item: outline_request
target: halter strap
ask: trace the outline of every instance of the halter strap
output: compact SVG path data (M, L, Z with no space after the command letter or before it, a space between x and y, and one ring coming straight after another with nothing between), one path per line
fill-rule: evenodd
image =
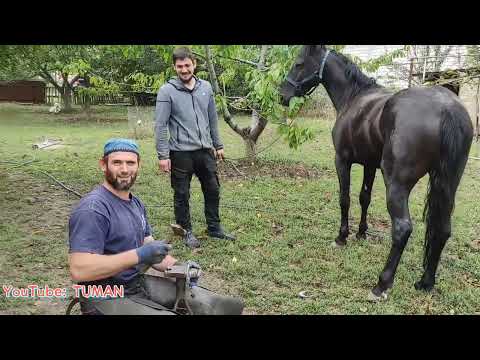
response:
M321 62L319 69L317 70L312 74L306 78L299 82L297 82L293 80L289 77L287 77L286 81L291 84L291 85L297 89L301 89L302 85L303 85L316 78L318 78L319 83L322 81L325 64L328 56L330 52L329 48L325 54ZM305 94L305 95L309 95L315 90L318 85L318 84L309 89Z

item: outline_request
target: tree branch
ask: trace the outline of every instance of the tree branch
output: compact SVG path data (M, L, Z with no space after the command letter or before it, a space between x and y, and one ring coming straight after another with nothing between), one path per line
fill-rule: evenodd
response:
M213 87L215 94L221 94L221 92L218 84L218 80L215 71L212 59L212 55L210 51L209 45L205 45L204 47L206 55L206 61L207 67Z
M221 94L212 59L212 55L210 51L209 44L204 46L205 51L206 57L205 57L208 70L212 84L215 94ZM222 111L225 122L238 134L243 137L244 135L243 131L239 127L232 119L232 117L228 109L228 104L224 107L222 107Z
M50 83L61 93L63 93L63 90L58 84L52 77L48 71L44 68L40 68L40 76Z
M216 56L230 60L238 62L249 65L254 67L258 67L259 63L256 63L252 61L241 59L228 57L220 55L216 55Z
M215 55L216 57L220 57L226 59L238 62L252 66L257 67L258 69L258 67L261 62L257 63L256 63L252 61L241 59L228 57L220 55ZM206 56L196 52L193 52L193 54L202 58L208 61ZM269 69L263 65L262 64L261 70L264 70ZM266 47L268 47L267 45L263 45ZM262 51L263 49L263 47L262 46Z
M265 62L266 57L269 45L262 45L259 61L257 68L260 70L266 69Z
M62 86L65 90L68 85L68 73L65 73L61 72L62 79L63 79Z
M249 134L249 138L255 143L257 142L258 138L265 128L268 122L268 120L260 115L257 111L253 110L252 113L252 122L250 128ZM259 70L265 69L265 65L264 65L268 49L268 45L262 45L259 62L257 66Z
M80 75L76 75L70 82L67 81L68 84L71 90L73 90L73 85L80 77Z
M249 134L249 138L256 143L258 139L258 138L265 128L268 122L268 120L263 117L259 115L257 111L253 110L252 113L252 123L251 130Z

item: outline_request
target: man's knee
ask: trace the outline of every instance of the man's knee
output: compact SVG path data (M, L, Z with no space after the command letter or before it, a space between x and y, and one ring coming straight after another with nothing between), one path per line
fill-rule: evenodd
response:
M209 173L205 175L202 182L204 191L205 194L214 197L218 197L220 192L220 184L218 178L218 176L216 172L209 172Z
M160 277L156 276L145 275L145 288L148 294L149 298L153 301L162 305L168 308L173 308L176 298L176 286L175 282L170 279Z
M190 182L188 178L180 177L176 177L174 178L172 177L171 185L174 191L175 196L179 198L188 198L190 191Z

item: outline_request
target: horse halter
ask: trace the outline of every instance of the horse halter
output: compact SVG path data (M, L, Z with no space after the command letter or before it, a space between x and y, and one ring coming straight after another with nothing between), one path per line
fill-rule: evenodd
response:
M300 93L301 91L303 86L313 80L318 80L318 82L309 89L304 95L309 95L315 90L322 80L324 67L328 56L331 50L327 50L321 62L321 64L319 68L313 73L309 76L299 82L295 81L288 76L287 77L286 81L292 85L295 89L295 92L299 91Z

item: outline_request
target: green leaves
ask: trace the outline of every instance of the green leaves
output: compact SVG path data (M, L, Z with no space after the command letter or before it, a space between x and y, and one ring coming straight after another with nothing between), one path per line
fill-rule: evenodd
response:
M127 76L126 80L129 81L129 80L133 81L131 88L134 91L158 92L159 88L165 81L164 74L160 74L150 75L140 72L136 72Z
M120 88L117 84L109 82L99 77L93 76L90 79L90 87L87 88L83 87L78 87L77 90L80 95L99 96L110 94L117 94L120 92Z
M224 113L227 108L227 101L225 97L220 94L216 94L215 97L216 106L219 111L220 109L220 112Z
M292 118L296 116L301 108L304 104L306 100L304 97L294 97L290 100L288 110L288 117Z
M301 128L297 125L293 123L289 124L279 124L279 130L280 134L284 135L285 138L288 142L289 147L298 150L299 146L308 141L313 139L314 137L312 130L309 128Z
M292 122L288 125L285 119L295 117L305 102L305 98L293 98L287 108L280 104L280 95L279 91L280 85L286 77L290 67L299 49L299 46L268 46L262 67L253 66L260 58L262 46L211 46L216 72L219 67L222 71L218 77L221 87L227 87L233 83L243 71L243 77L242 81L247 91L246 96L236 93L231 95L239 96L241 100L235 100L235 107L240 107L246 110L256 110L262 118L274 123L280 124L279 130L291 148L297 149L303 143L313 138L313 132L307 128L301 128ZM224 114L228 104L225 96L217 94L215 98L218 110ZM242 59L244 62L237 62L233 59Z
M373 73L377 71L380 67L385 65L389 65L393 63L394 59L404 57L408 54L409 46L404 46L403 48L395 50L365 62L361 61L358 57L353 60L365 71Z
M272 63L268 71L262 71L255 69L250 71L247 77L251 89L247 96L251 107L257 109L262 115L264 117L275 122L282 121L286 116L285 112L280 104L280 99L279 88L281 81L283 81L285 71L284 64L276 63Z
M85 76L88 72L92 70L90 63L89 63L83 59L74 59L73 61L63 66L63 71L70 74L77 74L81 76Z

